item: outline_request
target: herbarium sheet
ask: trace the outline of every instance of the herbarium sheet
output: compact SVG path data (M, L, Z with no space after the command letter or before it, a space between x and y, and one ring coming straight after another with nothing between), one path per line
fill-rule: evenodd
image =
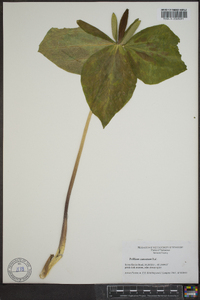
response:
M198 179L197 158L198 138L197 134L198 114L198 2L63 2L27 3L3 3L4 23L4 172L3 223L3 283L58 283L62 284L117 283L198 283ZM85 132L85 143L78 164L74 167L83 132ZM70 199L64 214L66 196L72 175ZM88 128L83 129L89 113ZM62 235L63 215L65 220Z

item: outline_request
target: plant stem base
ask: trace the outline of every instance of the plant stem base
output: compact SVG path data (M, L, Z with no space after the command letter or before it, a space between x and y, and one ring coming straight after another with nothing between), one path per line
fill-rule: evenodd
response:
M84 144L87 132L92 114L92 112L90 111L85 125L79 149L75 163L70 182L66 198L64 213L63 222L60 240L59 246L57 251L55 255L55 257L52 253L47 260L40 274L40 278L43 279L48 275L51 269L63 256L65 248L66 241L67 227L67 215L70 197L73 186L75 179L80 159Z

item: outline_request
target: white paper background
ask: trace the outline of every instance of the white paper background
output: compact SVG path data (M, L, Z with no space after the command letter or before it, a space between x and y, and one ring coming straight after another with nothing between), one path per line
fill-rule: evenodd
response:
M4 272L4 282L14 283L7 274L7 266L14 258L23 257L32 264L32 275L26 283L113 283L122 281L122 241L165 240L197 240L198 217L197 188L197 82L198 66L197 62L198 40L197 2L141 3L137 2L69 3L4 3L4 244L3 262ZM110 19L113 12L120 18L127 7L129 11L129 24L138 17L142 20L139 30L161 23L157 18L157 8L190 8L190 21L161 21L172 29L180 38L179 50L188 70L177 76L157 85L145 85L139 79L132 100L115 116L107 127L103 130L99 120L93 115L70 202L67 241L64 257L53 269L45 280L39 279L39 274L48 256L55 253L59 242L65 197L83 129L89 110L83 94L79 75L68 73L57 67L38 52L38 46L50 28L77 27L76 20L81 19L97 27L111 36Z

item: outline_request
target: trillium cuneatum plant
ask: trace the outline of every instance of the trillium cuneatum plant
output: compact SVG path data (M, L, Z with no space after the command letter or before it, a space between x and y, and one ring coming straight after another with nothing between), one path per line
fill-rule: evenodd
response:
M45 278L53 266L62 258L65 248L67 228L67 214L70 197L79 162L85 139L92 113L100 119L103 127L107 126L116 113L120 111L125 104L130 100L136 87L137 78L141 80L146 84L156 84L177 75L186 70L186 65L182 60L177 45L180 40L167 26L163 24L149 27L135 34L136 31L139 26L141 21L137 18L126 30L129 10L127 9L124 13L121 19L118 28L118 23L115 13L112 14L111 22L113 39L95 27L81 20L76 21L79 27L59 29L55 28L50 29L39 46L39 52L59 67L69 72L81 75L81 83L86 100L90 108L89 114L87 119L67 194L64 212L63 225L58 249L55 255L50 255L40 274L40 278Z

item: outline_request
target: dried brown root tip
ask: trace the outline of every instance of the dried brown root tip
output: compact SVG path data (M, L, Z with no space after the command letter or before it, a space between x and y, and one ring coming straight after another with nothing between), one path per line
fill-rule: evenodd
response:
M39 276L40 276L41 279L44 279L49 273L51 269L63 256L63 254L60 254L60 249L58 249L56 255L54 256L55 255L50 255L50 256L47 260Z
M54 256L55 255L50 255L50 256L47 260L39 276L40 276L41 279L44 279L47 275L48 273L49 265Z

